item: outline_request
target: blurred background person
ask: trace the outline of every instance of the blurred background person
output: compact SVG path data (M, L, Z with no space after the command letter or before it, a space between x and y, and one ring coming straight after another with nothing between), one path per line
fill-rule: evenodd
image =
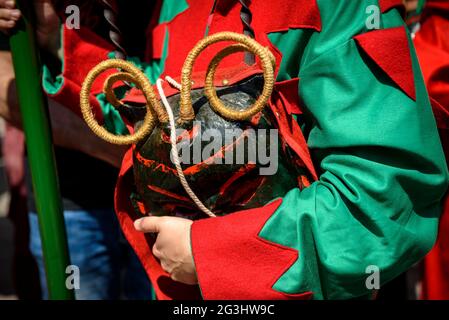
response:
M151 299L151 289L148 278L135 255L121 233L113 207L114 186L124 148L112 146L93 135L81 119L68 109L58 106L55 101L49 100L49 105L55 148L55 152L71 262L80 268L80 289L75 291L77 299ZM29 246L38 266L43 299L48 297L38 223L28 167L21 171L23 148L23 138L20 132L13 129L7 131L17 143L14 149L7 148L11 143L6 143L3 150L15 159L6 171L10 173L10 185L20 189L19 195L23 198L26 190L27 197L26 206L28 213L28 220L19 212L25 210L25 202L20 202L21 209L11 207L10 216L14 222L16 237L15 241L16 251L21 252L29 237ZM20 128L21 122L14 82L14 75L10 53L4 50L0 55L0 116L14 126ZM48 28L37 28L37 36L42 58L46 60L55 35L59 36L60 18L64 12L67 4L62 1L55 1L57 11L45 11L47 15L44 20ZM6 1L0 0L0 27L5 33L9 32L19 18L18 11ZM105 33L101 20L91 19L83 25L101 34ZM83 10L102 10L97 1L78 1ZM59 67L57 59L50 59L46 63L50 69ZM35 5L47 6L50 1L35 1ZM24 263L14 266L15 271L28 267ZM19 288L19 298L26 297Z

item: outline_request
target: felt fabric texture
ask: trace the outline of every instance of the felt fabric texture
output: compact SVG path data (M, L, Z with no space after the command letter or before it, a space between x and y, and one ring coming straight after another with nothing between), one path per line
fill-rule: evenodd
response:
M253 15L252 25L256 33L255 39L263 45L273 47L267 38L267 34L271 32L283 32L291 28L304 28L319 31L320 27L319 11L315 1L301 0L285 0L268 3L270 2L257 1L250 5ZM180 13L178 8L174 7L172 16L176 13L174 18L166 23L169 37L168 52L162 76L168 75L175 77L179 74L186 56L195 43L203 38L206 31L206 24L214 1L208 0L198 0L196 1L188 1L188 8ZM238 4L229 1L217 0L209 28L209 34L226 31L242 32L242 24L240 18L240 8ZM199 70L203 70L218 51L225 47L229 43L218 43L203 52L196 62L195 67ZM220 66L224 68L234 65L242 60L242 54L235 54L224 59ZM162 36L158 42L154 51L161 47ZM267 9L272 14L266 15ZM278 58L277 64L281 63Z
M263 207L239 212L229 215L227 219L220 218L210 219L204 219L194 223L192 229L192 246L199 283L202 289L203 298L215 300L230 299L238 300L243 299L279 300L290 299L308 299L312 296L312 292L303 292L296 294L289 294L275 291L272 287L277 279L298 259L298 252L294 249L261 239L258 234L268 219L280 205L281 200L276 200Z
M447 159L449 158L449 41L447 34L449 27L449 1L430 1L426 4L420 29L416 34L414 41L420 63L429 94L433 101L432 105L439 130L440 136ZM423 278L422 299L449 300L449 199L447 195L443 207L443 213L440 221L437 241L430 253L426 256L423 262Z
M78 30L64 27L62 35L63 56L63 70L57 79L51 79L51 75L44 73L43 86L48 95L70 109L78 115L82 117L79 105L79 93L83 82L88 73L99 61L107 59L109 52L114 49L108 42L91 32L86 28L81 28ZM92 110L97 120L101 123L103 122L103 113L99 103L96 98L96 95L102 92L103 83L107 76L115 72L111 70L101 75L94 83L90 97L90 102L92 106Z
M301 190L294 188L279 202L260 209L232 214L221 218L194 222L192 230L192 246L203 298L292 298L341 299L359 297L370 293L365 284L367 266L374 265L380 268L382 284L400 274L424 256L434 242L440 209L439 202L447 188L448 172L428 98L413 50L409 46L410 40L404 30L401 16L394 7L385 6L381 18L385 30L366 30L366 4L380 5L382 1L324 0L278 1L252 0L251 5L256 40L269 48L275 55L277 84L270 106L285 112L281 120L287 129L285 136L296 142L305 159L310 155L308 167L313 168L317 179ZM141 63L141 67L152 81L163 75L178 76L187 53L206 33L209 20L209 34L221 31L242 31L239 2L217 0L215 11L209 16L214 0L168 1L161 4L158 24L165 24L165 35L149 39L148 60ZM151 253L152 239L135 231L131 222L136 218L129 197L132 191L131 156L129 152L124 160L116 191L116 210L125 235L137 253L149 275L160 299L200 298L198 287L184 286L171 282ZM86 36L78 41L96 44L80 54L65 57L65 63L74 65L84 60L100 62L109 49L86 30ZM217 44L206 50L195 64L195 72L204 72L212 56L227 44ZM225 59L219 68L235 67L243 56L236 54ZM243 273L237 276L235 268L213 268L217 254L229 266L238 266ZM248 245L257 249L255 254L263 263L255 262L249 250L243 250ZM82 74L64 74L65 78L82 80ZM80 92L71 91L71 100L78 101ZM218 230L214 236L207 230ZM239 288L233 294L231 287ZM404 62L399 69L395 64ZM219 279L223 282L218 284L213 279Z
M407 32L405 26L400 27L373 31L353 37L356 41L370 58L402 89L411 99L416 99L411 57L408 43ZM384 49L389 47L389 51Z

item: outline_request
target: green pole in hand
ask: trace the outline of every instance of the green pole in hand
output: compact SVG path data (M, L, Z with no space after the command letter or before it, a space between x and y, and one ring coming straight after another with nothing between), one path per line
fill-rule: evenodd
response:
M22 18L10 38L10 43L16 79L17 90L22 118L23 128L25 134L27 151L38 215L47 280L47 285L50 299L61 300L74 299L74 291L68 289L66 283L66 268L70 264L69 259L61 199L60 198L48 111L47 101L42 91L40 67L34 32L32 25L32 1L17 1L17 6L22 12Z

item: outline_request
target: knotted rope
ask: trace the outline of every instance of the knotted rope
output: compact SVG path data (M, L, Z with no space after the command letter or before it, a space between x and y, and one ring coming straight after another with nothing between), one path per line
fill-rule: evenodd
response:
M165 110L164 110L145 74L129 62L117 59L111 59L100 63L89 72L81 88L80 101L81 111L86 122L93 132L103 139L114 144L135 144L151 133L156 124L156 117L160 123L168 123L171 131L170 136L172 159L175 166L182 186L199 209L211 217L216 217L199 199L190 187L184 175L179 158L176 143L176 127L173 113L163 91L160 78L156 84ZM169 76L165 78L170 84L180 89L180 123L190 123L195 117L190 94L192 85L191 77L195 60L204 49L210 45L222 41L233 41L238 43L227 47L219 52L212 60L207 69L204 90L206 95L213 110L229 120L240 121L247 120L262 110L267 103L274 87L274 58L269 50L247 36L230 32L222 32L207 37L202 40L191 50L186 59L181 72L181 83L179 87ZM96 121L90 105L89 98L92 85L95 79L104 71L112 68L117 68L124 71L109 76L106 80L104 86L104 92L108 101L115 107L119 107L122 103L116 96L113 90L113 85L118 81L125 81L134 83L143 93L147 102L146 106L147 112L143 122L134 134L125 136L115 135L109 132ZM264 78L264 86L261 94L255 103L246 110L235 110L224 105L218 97L213 83L216 70L221 60L228 55L242 51L250 51L261 59Z

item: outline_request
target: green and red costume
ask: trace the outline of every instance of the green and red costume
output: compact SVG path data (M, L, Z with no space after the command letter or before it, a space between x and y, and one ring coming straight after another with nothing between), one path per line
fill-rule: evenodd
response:
M275 54L277 83L270 103L272 107L282 106L294 122L280 124L281 135L289 136L292 146L296 143L311 177L316 179L304 188L293 188L281 199L274 199L265 206L220 217L194 221L191 232L192 250L200 286L189 286L172 281L151 253L152 238L135 230L132 221L139 217L134 211L130 199L133 186L131 149L124 158L116 190L116 210L124 233L140 258L160 299L196 298L215 299L343 299L370 295L366 284L367 268L372 265L379 267L381 283L385 283L409 268L430 250L435 240L441 207L440 202L448 185L448 173L435 122L413 46L398 8L400 1L376 0L365 1L291 0L268 1L254 0L250 3L256 40ZM239 1L226 0L165 0L160 2L147 32L148 49L145 61L132 60L140 65L152 82L163 75L178 76L187 53L204 35L224 31L242 32ZM101 61L110 58L114 49L110 44L85 28L74 30L63 30L64 68L60 76L54 79L47 71L44 84L51 96L79 114L79 90L88 71ZM123 134L126 130L117 111L105 102L102 86L105 75L94 86L91 98L97 116L112 131ZM194 66L198 72L204 71L212 57L223 45L219 44L202 54ZM369 4L379 7L380 29L369 30L367 24ZM233 55L222 62L221 67L231 67L241 62L241 56ZM230 85L244 77L230 77Z

